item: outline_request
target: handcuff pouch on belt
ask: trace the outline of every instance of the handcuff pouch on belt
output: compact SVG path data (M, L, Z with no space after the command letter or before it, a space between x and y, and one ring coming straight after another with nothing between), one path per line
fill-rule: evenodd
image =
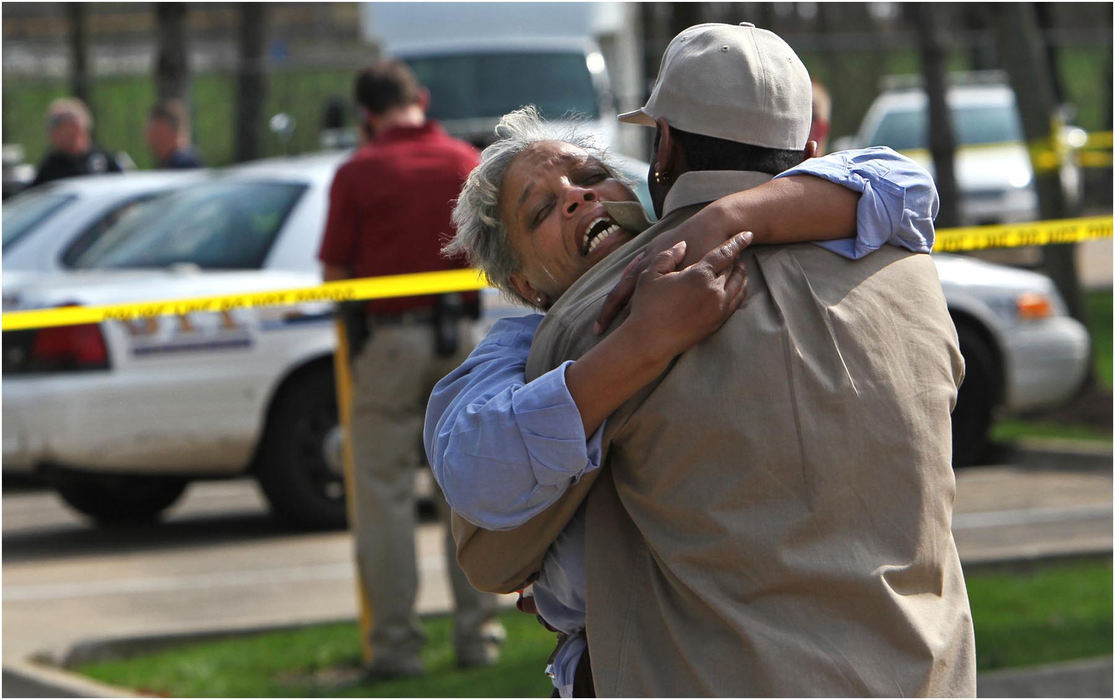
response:
M435 334L435 354L440 357L449 357L457 354L460 343L460 321L465 318L478 319L480 315L479 298L465 300L462 294L454 292L437 296L433 309L433 319Z

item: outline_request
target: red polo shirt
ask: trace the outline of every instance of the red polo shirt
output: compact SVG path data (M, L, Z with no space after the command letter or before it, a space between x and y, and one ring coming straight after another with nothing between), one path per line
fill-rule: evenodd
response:
M464 261L444 259L439 250L452 235L451 217L452 205L469 173L479 163L479 153L469 144L451 137L434 121L419 127L396 127L382 134L338 169L331 187L328 220L318 257L325 264L352 268L352 277L367 277L464 268ZM376 314L390 314L433 305L433 296L421 296L369 301L369 309Z

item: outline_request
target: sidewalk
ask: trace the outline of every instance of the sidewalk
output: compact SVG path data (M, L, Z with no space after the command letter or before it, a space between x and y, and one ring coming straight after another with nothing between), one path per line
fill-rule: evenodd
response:
M1007 669L979 674L977 684L978 696L990 698L1023 697L1031 698L1042 697L1088 697L1111 698L1113 691L1112 675L1113 671L1112 656L1023 669Z
M962 530L966 521L970 527L967 546L960 546L964 568L1010 566L1069 556L1111 556L1112 548L1110 533L1102 537L1056 541L1056 537L1038 543L1028 538L981 542L981 512L991 503L998 509L1018 508L1027 504L1011 500L1023 498L981 482L992 470L1036 470L1043 473L1049 454L1059 454L1059 462L1071 465L1070 471L1048 470L1048 487L1043 495L1052 512L1060 506L1080 510L1079 493L1090 488L1096 477L1109 476L1113 458L1110 449L1083 448L1069 451L1067 444L1036 443L1025 445L1008 466L984 468L984 472L959 472L958 480L964 487L964 498L959 499L954 524L959 545L965 545ZM1106 657L1024 669L1009 669L979 674L978 685L980 697L1112 697L1112 658ZM137 697L131 690L103 685L33 658L3 666L3 697ZM250 629L213 631L182 635L163 634L134 637L81 640L71 646L62 666L69 667L92 660L127 656L140 651L176 646L184 641L273 630L277 625ZM1093 494L1097 505L1105 501L1110 518L1110 485L1105 492ZM315 624L323 620L305 620L301 624Z

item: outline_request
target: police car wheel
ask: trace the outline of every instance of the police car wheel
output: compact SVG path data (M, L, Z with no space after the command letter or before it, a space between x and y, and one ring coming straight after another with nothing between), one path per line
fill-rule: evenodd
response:
M338 423L333 372L329 366L318 366L292 378L281 388L270 412L260 461L257 466L257 479L274 513L280 518L297 526L314 529L336 529L346 527L346 517L343 476L329 461L327 447Z
M68 505L96 521L99 525L110 526L145 524L157 520L161 513L177 501L189 483L184 479L168 477L120 475L88 474L76 472L57 472L51 476L51 482L57 492Z
M967 466L979 463L988 453L988 437L999 392L998 370L994 352L982 335L965 323L957 323L957 329L960 349L965 361L965 378L959 390L956 405L952 414L953 448L953 467Z

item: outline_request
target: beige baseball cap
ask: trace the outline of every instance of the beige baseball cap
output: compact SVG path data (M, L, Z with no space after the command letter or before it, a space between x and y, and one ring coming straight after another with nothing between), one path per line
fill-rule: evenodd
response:
M810 77L804 65L787 43L774 33L745 22L738 25L707 23L686 28L670 42L663 56L657 81L645 106L638 110L619 115L620 121L654 127L656 118L664 118L672 126L684 131L768 148L803 149L810 131L812 98Z

